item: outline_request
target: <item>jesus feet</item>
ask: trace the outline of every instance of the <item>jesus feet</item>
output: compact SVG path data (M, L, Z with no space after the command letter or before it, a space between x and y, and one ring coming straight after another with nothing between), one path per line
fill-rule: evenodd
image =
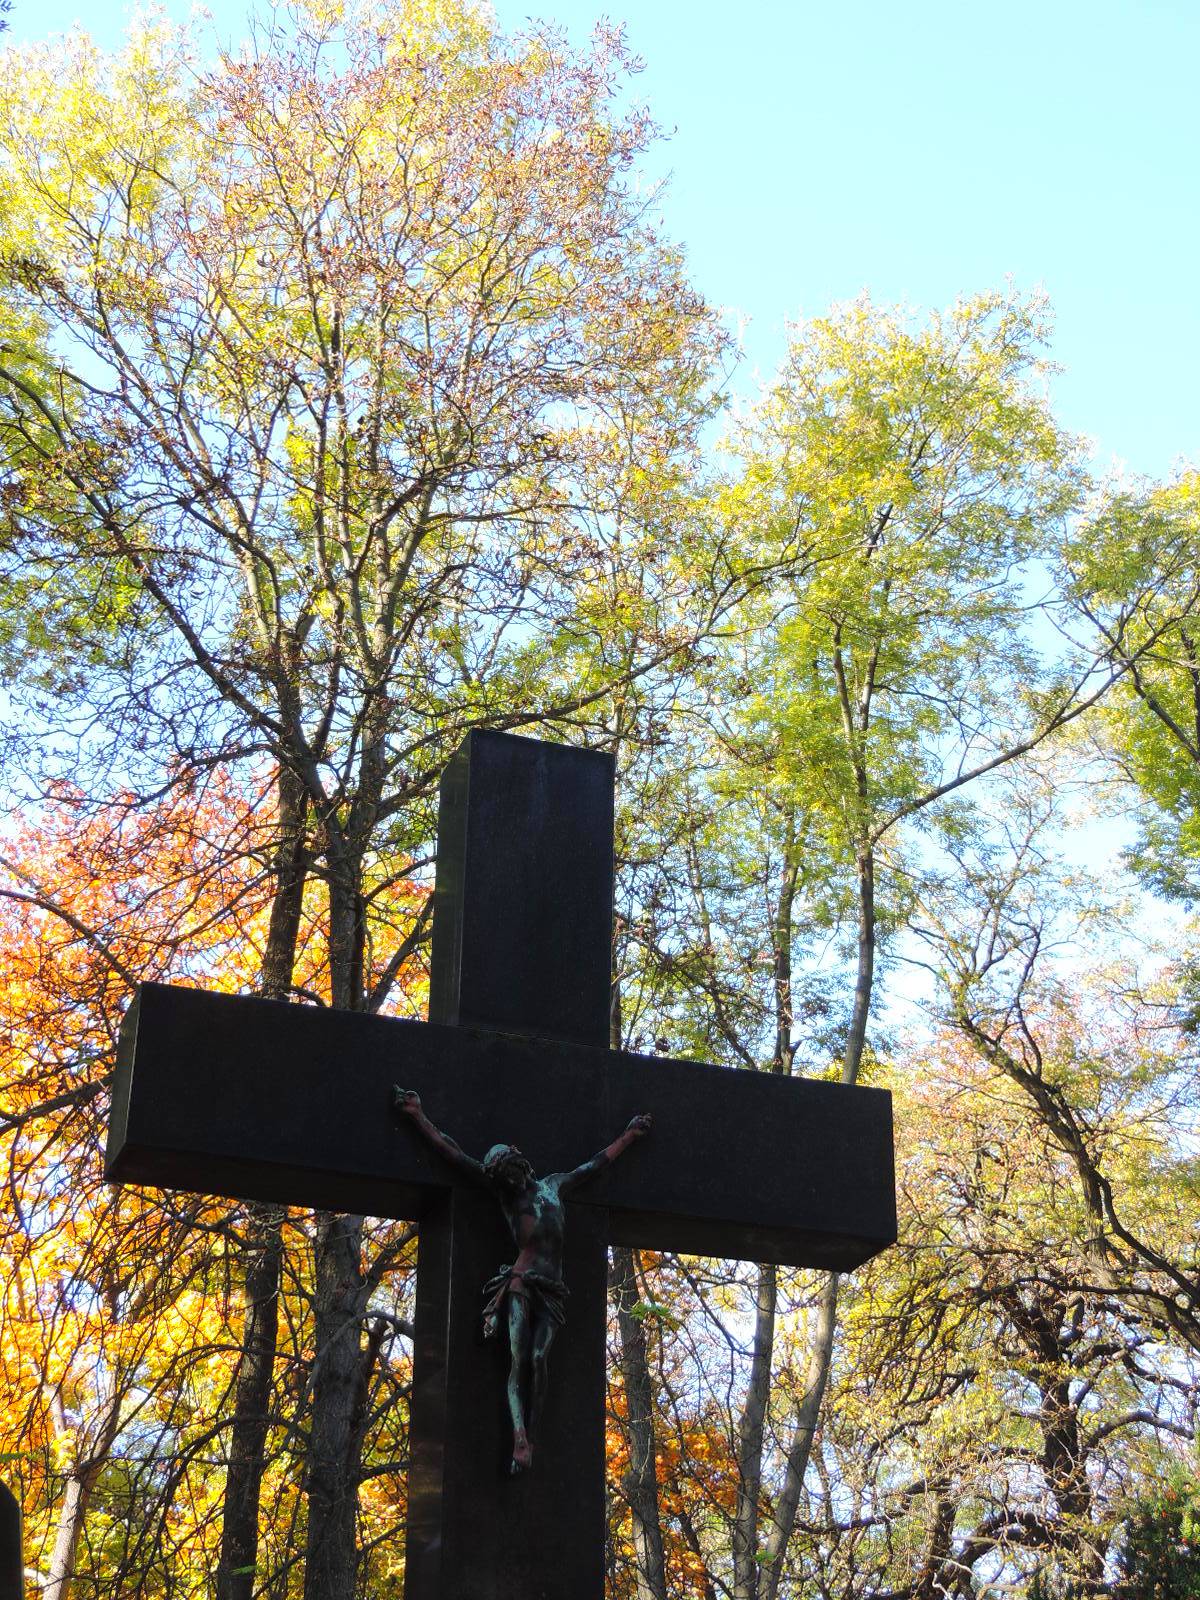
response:
M513 1453L510 1468L510 1474L514 1476L529 1469L532 1465L532 1448L526 1430L519 1429L514 1431Z

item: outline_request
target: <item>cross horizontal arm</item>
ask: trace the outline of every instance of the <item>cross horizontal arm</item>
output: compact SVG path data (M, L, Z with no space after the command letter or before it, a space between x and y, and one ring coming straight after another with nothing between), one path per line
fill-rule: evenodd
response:
M143 987L124 1027L105 1170L109 1179L392 1217L420 1217L435 1190L462 1180L390 1106L393 1083L417 1090L430 1117L476 1158L497 1141L517 1143L540 1173L570 1170L639 1112L653 1114L653 1132L578 1192L579 1202L609 1208L613 1241L655 1248L846 1270L894 1242L896 1232L890 1096L885 1092L469 1030L150 984Z

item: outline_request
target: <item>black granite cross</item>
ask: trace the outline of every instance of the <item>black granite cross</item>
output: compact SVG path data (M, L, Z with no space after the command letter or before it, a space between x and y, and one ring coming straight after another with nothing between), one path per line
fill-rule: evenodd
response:
M124 1026L105 1170L115 1180L420 1221L405 1600L599 1600L603 1593L606 1278L608 1243L847 1270L896 1238L890 1096L881 1091L608 1051L613 871L613 763L607 755L490 732L473 732L450 764L442 784L429 1024L146 984ZM419 1090L428 1114L476 1158L495 1142L517 1142L539 1172L570 1169L610 1141L636 1112L652 1112L654 1131L570 1203L563 1274L570 1290L568 1320L551 1353L549 1389L531 1474L506 1477L511 1440L503 1394L506 1354L480 1341L481 1286L513 1252L496 1199L466 1183L388 1110L392 1083Z
M0 1600L22 1600L25 1591L21 1523L21 1508L15 1497L4 1484L0 1483Z

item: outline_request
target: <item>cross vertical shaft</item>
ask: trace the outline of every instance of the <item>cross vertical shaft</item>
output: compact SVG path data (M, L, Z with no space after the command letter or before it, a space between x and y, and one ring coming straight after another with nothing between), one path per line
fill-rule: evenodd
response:
M499 1351L482 1345L480 1329L481 1288L512 1248L493 1197L456 1185L420 1221L405 1600L600 1600L603 1590L606 1248L607 1214L601 1206L570 1206L563 1273L570 1291L568 1320L550 1356L551 1378L530 1476L505 1476L512 1434L503 1399L508 1352L502 1328ZM476 732L453 759L442 784L429 1020L599 1047L607 1046L611 974L613 761L603 754ZM495 1138L521 1141L521 1127L495 1129Z

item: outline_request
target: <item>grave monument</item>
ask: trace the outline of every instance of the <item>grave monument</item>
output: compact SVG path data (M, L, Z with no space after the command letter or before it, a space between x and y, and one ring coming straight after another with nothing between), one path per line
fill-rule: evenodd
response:
M847 1271L896 1239L890 1095L883 1091L608 1050L613 874L613 761L607 754L477 730L447 765L441 795L428 1024L153 984L141 988L123 1027L105 1171L112 1180L420 1221L404 1600L603 1600L606 1275L608 1243ZM637 1118L653 1129L563 1198L561 1275L571 1309L554 1343L531 1471L513 1473L515 1412L508 1406L512 1353L484 1342L480 1296L513 1239L493 1192L409 1123L406 1092L468 1152L517 1143L537 1172L565 1175Z

